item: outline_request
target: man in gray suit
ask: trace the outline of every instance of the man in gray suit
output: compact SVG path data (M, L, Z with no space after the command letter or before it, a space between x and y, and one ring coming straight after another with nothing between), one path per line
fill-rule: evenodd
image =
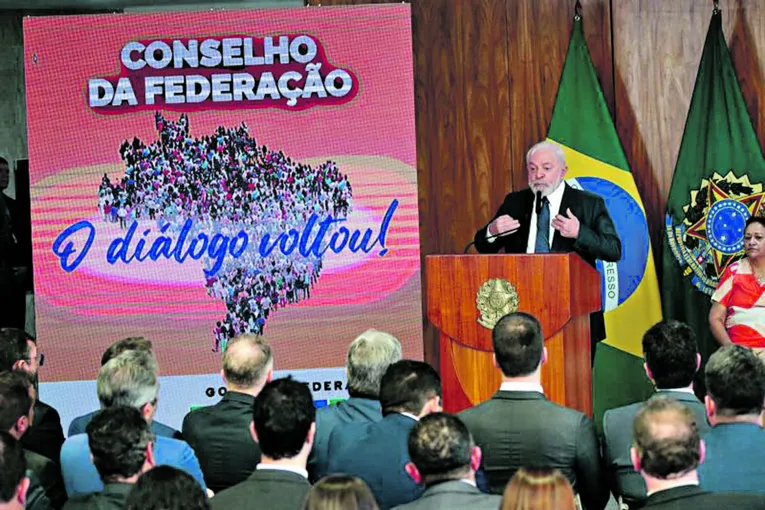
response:
M499 391L489 400L462 412L460 416L483 451L483 468L492 494L502 494L508 482L518 469L525 466L543 466L559 469L569 480L587 510L603 510L610 496L601 469L600 447L592 420L581 412L561 406L546 399L541 384L541 368L547 357L541 326L535 317L519 311L505 316L498 321L492 333L495 360L503 375Z
M665 395L685 405L693 412L699 432L704 433L708 428L704 404L697 399L693 391L693 379L700 366L700 358L694 333L687 324L672 320L656 323L644 334L642 342L645 372L656 388L656 395ZM628 506L635 507L642 506L646 498L646 488L643 479L633 468L629 453L632 442L631 430L634 419L643 403L641 402L610 410L605 413L603 425L604 441L604 455L606 462L609 485L615 497Z
M481 462L481 449L476 446L467 428L461 420L455 416L443 413L435 413L424 417L411 429L408 440L408 449L411 460L406 466L406 471L416 483L424 485L426 489L419 499L394 508L404 510L460 510L468 507L474 510L496 510L502 501L500 496L481 493L476 486L475 473Z
M393 335L377 330L369 329L357 337L349 346L346 364L347 381L350 398L335 405L318 409L316 416L316 432L314 446L311 452L308 463L309 478L313 483L328 473L328 444L331 433L338 425L354 422L362 423L379 422L382 418L381 406L379 398L381 379L390 365L402 359L402 351L400 343Z
M633 467L643 476L649 495L643 508L667 510L717 510L729 508L739 510L765 509L765 495L737 493L715 493L706 491L699 487L698 466L704 462L705 452L705 443L699 436L694 415L688 407L668 397L661 395L648 400L638 413L633 424L634 445L630 452Z

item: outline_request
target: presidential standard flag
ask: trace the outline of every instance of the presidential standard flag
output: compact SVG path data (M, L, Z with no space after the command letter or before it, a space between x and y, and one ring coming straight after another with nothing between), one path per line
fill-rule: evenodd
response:
M598 425L605 410L647 398L653 390L643 370L642 349L642 335L652 325L662 319L658 285L644 207L601 90L584 36L581 16L577 9L547 139L562 146L566 154L568 168L567 181L569 185L603 196L622 243L622 259L615 263L597 261L602 280L602 306L605 313L606 339L597 346L593 378L593 407Z
M711 305L710 298L726 266L743 256L743 233L746 220L753 214L762 212L765 163L737 78L723 34L720 10L716 10L712 15L700 63L669 195L665 219L666 233L663 251L662 286L663 309L666 317L689 323L695 330L703 357L707 358L718 346L709 329L708 315Z

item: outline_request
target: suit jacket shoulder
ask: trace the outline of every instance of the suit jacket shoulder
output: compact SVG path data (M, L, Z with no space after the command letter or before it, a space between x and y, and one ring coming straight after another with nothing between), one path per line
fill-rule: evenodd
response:
M208 487L216 493L245 480L254 470L260 460L261 453L258 444L251 438L249 425L252 419L252 408L255 398L250 395L236 392L228 392L221 401L213 406L196 409L185 416L183 423L183 436L196 453Z
M696 486L684 486L665 490L655 493L648 497L646 504L643 508L650 509L677 510L717 510L731 508L738 510L760 510L765 509L765 495L732 493L712 493L704 491Z
M66 492L61 474L61 470L58 464L43 456L29 450L25 450L25 457L27 461L27 468L35 473L43 490L54 508L61 508L67 500Z
M330 437L335 428L346 423L367 423L378 422L383 418L379 401L363 398L352 397L347 400L340 402L335 405L322 408L317 410L316 419L316 430L313 447L308 460L309 479L314 482L328 473L329 455L329 445Z
M417 500L393 508L403 510L460 510L468 508L472 510L496 510L501 505L502 496L481 493L478 489L463 481L455 480L437 484L426 488L423 494Z
M300 508L310 487L309 482L301 476L291 472L275 470L256 470L248 479L215 495L211 500L211 506L213 510L226 510L240 508L250 508L256 500L259 508L266 508L274 510L295 510Z
M64 442L64 436L60 416L56 409L41 401L36 401L34 405L35 419L34 425L28 429L21 439L22 446L27 449L44 456L58 463L61 448Z

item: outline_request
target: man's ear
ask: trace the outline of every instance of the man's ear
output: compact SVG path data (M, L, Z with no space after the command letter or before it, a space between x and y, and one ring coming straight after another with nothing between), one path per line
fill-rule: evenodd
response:
M417 485L421 484L422 478L416 466L411 462L407 462L405 465L405 471L412 479Z
M27 493L30 485L30 481L28 477L24 477L20 483L17 488L15 497L23 509L25 507L27 499Z
M543 347L542 359L541 360L541 365L545 365L547 363L548 359L548 352L546 347L547 346Z
M254 425L254 421L250 420L249 426L250 434L254 442L257 443L259 442L258 439L257 433Z
M654 379L651 371L646 362L645 364L645 361L643 365L645 373L649 380L654 381Z
M706 453L706 445L704 440L700 438L699 453L700 453L699 464L700 465L705 461Z
M146 454L146 458L145 463L149 465L150 467L154 467L156 465L155 456L153 449L154 444L153 441L149 441L147 445Z
M306 438L306 443L308 444L313 445L315 436L316 428L316 424L317 423L313 422L310 427Z
M273 379L273 368L270 368L268 372L266 378L266 383L268 383L272 381Z
M697 362L696 371L698 372L699 368L700 370L701 362L701 357L700 353L697 353Z
M640 456L638 452L637 447L633 446L630 449L630 459L633 467L636 472L640 472L641 470Z
M22 437L29 428L30 425L28 416L20 416L14 425L14 427L17 431L19 435L19 438Z
M25 361L27 360L19 359L21 360L16 360L13 365L11 371L27 371L26 369L28 365L29 364Z
M221 377L224 384L225 386L227 383L225 373L223 369L221 369L220 374Z
M477 471L480 467L482 458L482 451L480 447L474 446L471 453L470 466L473 472Z
M714 424L713 420L715 420L716 414L716 405L709 395L706 395L704 399L705 409L707 418L711 425L715 425Z
M500 368L497 362L496 355L497 354L492 353L492 358L494 367Z

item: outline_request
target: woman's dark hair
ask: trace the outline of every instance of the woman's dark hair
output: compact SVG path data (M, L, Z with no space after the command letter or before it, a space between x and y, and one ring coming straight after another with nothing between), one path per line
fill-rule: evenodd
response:
M752 216L747 219L745 226L745 230L752 224L757 223L764 227L765 227L765 217L761 216Z
M125 510L210 510L210 506L205 493L197 481L187 473L171 466L162 465L153 468L140 476L128 497L125 506Z
M367 484L359 478L347 475L330 475L323 478L310 489L303 506L303 510L378 510L378 505Z

